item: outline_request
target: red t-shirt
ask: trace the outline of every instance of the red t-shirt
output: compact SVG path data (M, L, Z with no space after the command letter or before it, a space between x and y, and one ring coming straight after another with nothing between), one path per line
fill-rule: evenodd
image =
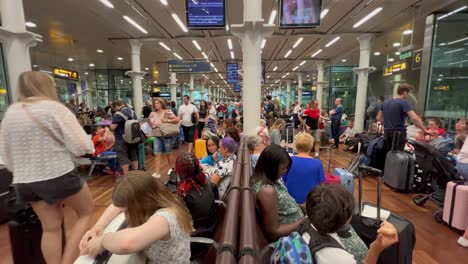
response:
M314 119L318 119L320 116L320 109L313 110L309 108L304 111L304 115L306 115Z
M441 136L445 134L447 132L442 128L438 128L436 129L439 137L440 136ZM426 127L426 131L430 131L430 130L429 126L427 129Z
M93 138L93 142L95 149L95 153L91 156L95 157L102 153L106 151L107 147L107 145L106 141L99 142L99 140L103 137L100 135L96 134Z

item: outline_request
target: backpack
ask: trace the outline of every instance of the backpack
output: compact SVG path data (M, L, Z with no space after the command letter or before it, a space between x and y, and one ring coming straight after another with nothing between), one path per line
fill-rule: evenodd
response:
M122 136L123 140L127 143L130 144L134 144L143 142L145 140L144 135L142 132L140 124L138 120L134 119L133 118L134 112L135 111L131 110L131 116L130 118L121 112L120 111L116 112L116 114L122 117L125 121L124 128L124 132Z
M289 236L280 238L275 244L274 251L271 257L270 263L283 264L296 263L307 264L311 264L313 263L311 254L307 244L298 232L292 232Z
M447 156L449 152L453 151L455 148L455 140L452 138L438 138L434 140L429 144L431 145L437 149L442 155Z

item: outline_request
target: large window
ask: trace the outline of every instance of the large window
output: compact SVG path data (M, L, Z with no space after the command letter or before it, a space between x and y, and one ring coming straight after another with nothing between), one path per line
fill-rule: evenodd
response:
M0 120L2 119L5 112L9 104L9 96L7 82L5 65L3 57L2 46L0 42Z
M468 116L468 22L468 13L457 13L442 19L438 20L443 14L437 16L435 24L432 53L430 74L429 78L425 112L425 117L438 117L446 120L446 127L452 129L456 119Z
M343 100L344 111L354 113L355 109L356 93L356 84L357 76L352 69L356 66L332 66L325 69L324 78L326 84L324 85L322 103L322 107L328 111L336 106L335 105L334 102L336 98L342 98Z

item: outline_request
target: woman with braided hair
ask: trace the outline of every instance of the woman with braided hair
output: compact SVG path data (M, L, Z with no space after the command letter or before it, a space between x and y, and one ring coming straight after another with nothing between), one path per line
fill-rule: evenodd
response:
M193 224L196 231L191 236L207 237L210 238L213 234L214 229L217 221L216 216L216 205L214 201L217 198L212 186L207 179L200 166L199 161L196 156L190 153L182 153L177 156L175 172L181 180L177 189L177 195L181 197L185 202L187 207L193 218Z

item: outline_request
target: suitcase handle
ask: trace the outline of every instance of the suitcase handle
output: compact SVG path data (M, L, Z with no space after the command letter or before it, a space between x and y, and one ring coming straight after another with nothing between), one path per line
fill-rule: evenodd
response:
M401 132L398 131L394 134L392 141L391 151L395 151L395 140L397 137L399 142L401 136ZM396 133L397 136L395 136Z
M318 148L321 150L324 149L328 149L328 173L330 173L331 169L331 156L332 158L331 152L332 148L330 147L322 147Z
M361 218L362 212L362 178L364 173L366 172L370 172L376 174L377 174L377 217L376 222L380 227L381 219L380 215L381 207L381 198L382 176L382 171L365 165L361 165L362 166L359 166L358 180L359 178L358 185L358 205L359 209L358 214Z

